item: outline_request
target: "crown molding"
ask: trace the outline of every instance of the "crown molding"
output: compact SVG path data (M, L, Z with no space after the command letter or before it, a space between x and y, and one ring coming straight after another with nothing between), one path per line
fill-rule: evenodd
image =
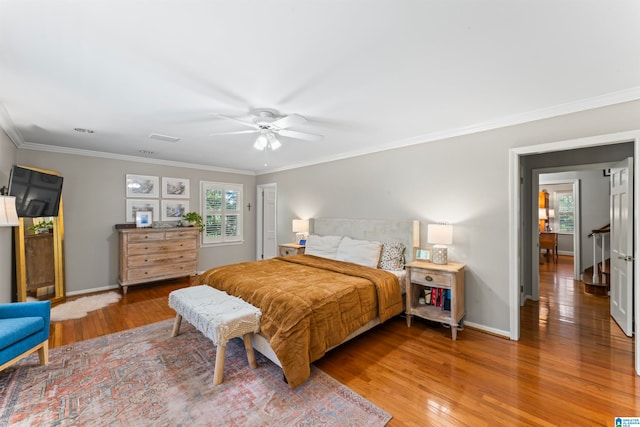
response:
M105 158L115 160L120 160L152 164L187 168L244 175L256 176L254 171L218 167L207 165L197 164L150 158L96 151L79 149L41 144L26 142L17 148L22 149L67 154L90 157Z
M259 175L283 171L325 163L404 147L426 143L433 142L450 138L473 134L550 118L633 101L640 100L640 86L610 93L599 96L522 113L503 117L498 119L484 122L468 126L425 134L372 147L366 149L353 151L334 156L329 156L321 159L255 173Z
M3 103L0 103L0 128L3 129L9 138L17 148L21 148L24 143L24 139L13 123L6 108Z

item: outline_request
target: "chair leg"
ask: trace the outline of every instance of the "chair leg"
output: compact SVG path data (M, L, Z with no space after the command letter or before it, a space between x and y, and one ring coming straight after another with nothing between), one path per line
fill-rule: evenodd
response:
M40 365L44 365L43 366L48 364L48 341L47 339L38 350Z

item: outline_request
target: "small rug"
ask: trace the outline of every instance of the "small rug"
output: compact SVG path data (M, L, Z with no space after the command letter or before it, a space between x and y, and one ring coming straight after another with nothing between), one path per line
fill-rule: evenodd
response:
M255 426L383 426L392 418L389 414L341 384L313 365L310 379L292 391L284 381L281 369L256 351L257 369L249 368L242 339L236 338L227 344L223 384L213 386L216 346L184 320L180 335L171 339L173 319L162 322L52 349L48 366L39 366L37 355L30 356L13 367L0 372L0 425L23 426Z
M51 310L51 321L61 321L81 318L87 315L88 312L100 309L108 305L119 301L121 297L120 293L114 292L106 293L83 297L55 306Z

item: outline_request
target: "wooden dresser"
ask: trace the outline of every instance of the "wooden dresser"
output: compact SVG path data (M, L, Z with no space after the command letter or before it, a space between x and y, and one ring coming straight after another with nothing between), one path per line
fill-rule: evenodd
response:
M199 232L198 228L187 228L157 229L146 228L142 229L119 229L120 268L118 281L125 295L129 286L172 278L194 275L196 271Z

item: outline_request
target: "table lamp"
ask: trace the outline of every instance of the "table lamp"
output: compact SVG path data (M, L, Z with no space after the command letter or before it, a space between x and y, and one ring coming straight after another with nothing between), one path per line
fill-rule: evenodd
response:
M309 230L309 220L295 219L292 222L292 230L296 235L296 243L300 245L302 240L306 240L306 236Z
M428 243L434 244L432 252L432 262L435 264L447 264L447 245L452 244L452 225L448 224L428 224Z
M20 224L16 209L16 198L12 196L0 196L0 227L6 227L19 226Z

